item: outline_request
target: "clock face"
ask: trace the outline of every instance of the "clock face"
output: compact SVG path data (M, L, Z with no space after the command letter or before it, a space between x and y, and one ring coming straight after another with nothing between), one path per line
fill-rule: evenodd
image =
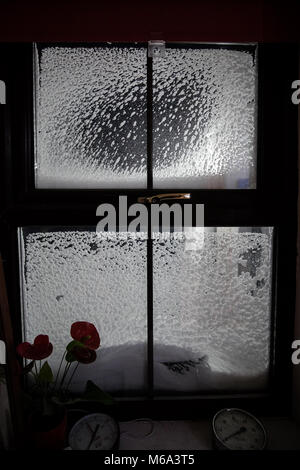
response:
M260 450L264 448L266 443L266 434L263 425L252 415L240 409L224 409L216 414L213 421L213 430L218 443L227 448L233 450Z
M111 417L105 414L99 413L98 413L85 416L76 423L71 430L69 436L69 445L74 450L109 450L113 448L119 436L119 428L117 422Z

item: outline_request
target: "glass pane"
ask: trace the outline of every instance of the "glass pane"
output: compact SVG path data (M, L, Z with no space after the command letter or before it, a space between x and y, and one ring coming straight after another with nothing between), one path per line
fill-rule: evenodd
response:
M146 187L146 168L147 164L146 151L146 49L141 47L42 47L36 53L36 188L87 188Z
M153 179L155 188L255 188L256 170L256 82L255 46L242 47L234 46L230 48L166 48L166 57L156 58L153 65L154 123L153 163L154 171Z
M74 378L73 390L81 390L87 380L91 379L103 389L114 392L131 391L142 391L146 386L146 323L147 319L146 252L146 242L139 234L122 233L96 233L94 229L67 229L48 226L46 231L41 227L19 230L21 278L23 295L23 318L24 340L30 342L39 334L48 334L55 350L48 361L57 369L66 345L71 341L70 332L71 324L76 321L87 321L93 323L99 331L101 343L96 362L88 365L81 366Z
M154 278L154 381L156 390L190 392L220 390L255 390L264 388L267 384L269 363L271 315L270 310L272 241L272 228L207 228L193 234L194 240L189 240L182 234L155 239L154 244L153 274Z

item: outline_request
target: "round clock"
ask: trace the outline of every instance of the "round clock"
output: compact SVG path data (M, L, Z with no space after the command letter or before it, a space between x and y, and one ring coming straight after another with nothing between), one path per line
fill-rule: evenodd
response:
M259 420L249 413L243 410L236 408L232 408L230 409L222 409L213 417L213 428L214 444L218 449L239 450L263 450L266 445L266 432L263 425Z
M78 421L77 421L70 431L69 436L69 446L74 450L110 450L116 447L119 437L119 425L111 416L100 413L86 415Z

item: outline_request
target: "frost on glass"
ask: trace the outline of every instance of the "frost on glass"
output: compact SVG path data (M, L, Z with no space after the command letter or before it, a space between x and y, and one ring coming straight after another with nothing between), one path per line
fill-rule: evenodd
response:
M183 234L176 237L157 238L154 242L154 356L156 364L154 379L155 389L160 390L193 391L202 390L246 390L263 389L267 385L270 345L270 309L272 228L210 228L205 228L204 233L195 234L193 243L188 242ZM163 343L164 351L160 350Z
M99 233L87 230L65 230L52 227L47 232L40 229L23 229L19 231L23 302L23 321L24 341L32 342L37 334L48 334L55 350L48 361L57 369L65 347L71 341L70 332L71 324L76 321L88 321L94 323L100 333L101 345L94 364L80 366L74 378L74 389L82 389L86 380L91 379L106 390L113 391L131 391L144 389L146 380L146 324L147 318L146 295L146 241L136 234ZM139 361L135 369L128 367L138 352Z
M117 47L42 47L36 53L36 93L36 187L41 188L91 188L146 187L146 49L139 47L121 48Z
M154 131L153 153L154 187L159 188L171 187L192 188L255 188L256 150L256 73L254 46L248 50L206 48L167 48L165 57L154 59L153 69L154 119L153 127Z

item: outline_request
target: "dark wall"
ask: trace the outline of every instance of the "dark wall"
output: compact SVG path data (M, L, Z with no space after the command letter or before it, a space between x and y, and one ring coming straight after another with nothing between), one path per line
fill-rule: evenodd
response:
M159 0L109 0L105 1L81 0L48 1L18 0L0 0L0 41L147 41L152 38L162 38L166 40L207 41L226 41L230 42L257 41L292 41L300 38L300 1L234 0Z

